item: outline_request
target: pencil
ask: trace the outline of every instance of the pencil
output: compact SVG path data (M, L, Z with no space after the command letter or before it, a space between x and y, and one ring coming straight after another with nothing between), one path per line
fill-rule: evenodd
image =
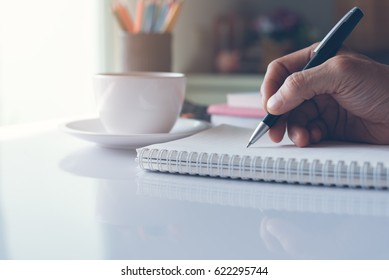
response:
M143 22L143 26L142 30L146 33L151 33L153 30L153 26L156 10L157 6L155 2L155 1L150 0L150 2L146 4L145 9L145 13Z
M154 31L159 33L163 31L163 29L164 23L168 14L170 6L170 3L166 2L164 3L162 3L162 5L160 8L160 10L156 21Z
M141 32L142 28L143 17L144 9L144 0L138 0L136 10L135 22L134 29L134 33L138 33Z
M166 19L165 26L164 24L163 32L167 32L170 33L172 32L177 20L180 13L183 5L183 2L184 1L174 2L170 10Z
M130 15L126 7L119 1L115 1L112 6L112 9L122 28L126 31L130 33L133 33L134 29L134 25Z

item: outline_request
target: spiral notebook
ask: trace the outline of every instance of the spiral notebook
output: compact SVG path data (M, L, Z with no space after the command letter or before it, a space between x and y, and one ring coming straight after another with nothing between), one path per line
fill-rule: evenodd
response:
M299 148L295 146L287 139L277 144L264 137L247 150L246 145L249 138L252 133L251 129L244 128L227 125L221 125L188 137L170 142L152 145L137 150L137 160L140 167L147 170L173 173L228 178L248 180L319 185L373 188L389 188L389 146L338 142L325 142L305 148Z

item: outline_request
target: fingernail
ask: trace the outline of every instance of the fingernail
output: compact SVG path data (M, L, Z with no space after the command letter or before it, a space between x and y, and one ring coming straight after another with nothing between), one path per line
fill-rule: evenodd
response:
M281 98L276 94L275 94L268 100L267 107L269 110L276 111L280 109L282 107L283 103Z

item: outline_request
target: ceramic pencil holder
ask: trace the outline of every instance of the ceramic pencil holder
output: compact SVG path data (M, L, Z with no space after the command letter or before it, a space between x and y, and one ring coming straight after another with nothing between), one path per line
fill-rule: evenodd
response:
M172 33L150 33L128 34L126 33L121 35L122 53L120 58L122 71L127 72L137 71L154 72L172 72Z

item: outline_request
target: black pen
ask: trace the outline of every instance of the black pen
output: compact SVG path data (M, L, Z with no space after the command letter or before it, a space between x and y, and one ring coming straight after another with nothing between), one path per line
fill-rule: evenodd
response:
M354 7L336 24L321 42L314 51L314 54L308 63L303 69L304 70L317 66L323 63L330 58L336 55L336 54L342 45L344 41L356 26L364 15L361 9L357 7ZM267 115L258 126L255 130L251 137L247 146L247 148L249 147L257 141L276 123L280 116L278 115L267 114Z

